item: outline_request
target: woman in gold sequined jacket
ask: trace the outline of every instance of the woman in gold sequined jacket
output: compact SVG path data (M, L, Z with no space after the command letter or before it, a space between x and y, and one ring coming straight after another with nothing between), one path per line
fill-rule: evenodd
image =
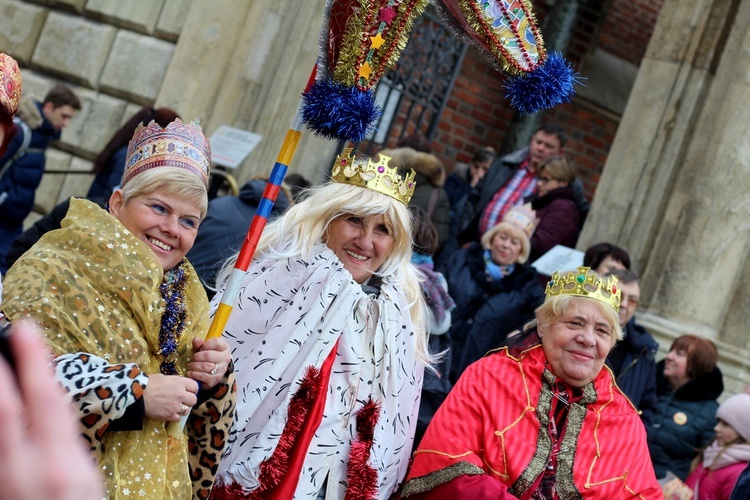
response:
M40 323L55 358L56 374L77 410L82 432L103 472L109 498L205 498L209 495L234 410L234 378L228 346L222 339L204 340L208 327L208 302L203 288L185 255L192 245L207 208L206 186L211 152L199 126L177 120L163 129L154 122L138 128L131 142L122 187L112 194L107 211L85 200L72 199L61 229L47 233L7 272L2 310L11 322L30 316ZM182 429L187 418L187 432Z

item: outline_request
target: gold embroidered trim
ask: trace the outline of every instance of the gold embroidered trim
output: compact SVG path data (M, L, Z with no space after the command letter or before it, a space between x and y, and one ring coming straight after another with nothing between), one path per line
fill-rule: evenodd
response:
M409 480L404 486L401 495L405 497L414 494L422 493L431 490L456 478L463 475L476 475L485 474L485 471L476 465L461 461L443 469L438 470L426 475Z

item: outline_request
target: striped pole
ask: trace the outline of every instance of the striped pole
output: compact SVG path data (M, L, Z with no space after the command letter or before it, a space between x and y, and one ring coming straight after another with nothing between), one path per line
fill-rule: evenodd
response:
M302 124L302 110L303 102L301 98L296 113L291 125L288 130L260 202L247 233L239 254L236 263L228 280L218 308L214 316L206 339L221 337L238 296L241 285L246 275L260 238L276 199L288 167L292 160L301 136ZM306 90L314 83L316 74L315 66L307 83Z

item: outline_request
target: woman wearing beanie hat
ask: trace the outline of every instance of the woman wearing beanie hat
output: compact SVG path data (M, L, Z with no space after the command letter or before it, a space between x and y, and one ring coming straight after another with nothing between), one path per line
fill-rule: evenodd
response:
M529 239L535 228L536 216L529 206L517 205L507 212L500 223L493 227L483 235L480 242L474 242L454 253L442 271L446 278L451 295L456 304L449 333L452 346L451 355L450 379L454 383L468 366L482 357L490 350L497 348L510 332L520 328L533 318L534 311L544 300L544 292L535 269L527 264L530 248Z
M740 475L750 460L750 401L750 394L738 394L727 399L718 409L716 414L717 423L714 429L716 433L716 439L703 451L701 462L686 480L686 484L695 491L693 498L700 500L728 500Z

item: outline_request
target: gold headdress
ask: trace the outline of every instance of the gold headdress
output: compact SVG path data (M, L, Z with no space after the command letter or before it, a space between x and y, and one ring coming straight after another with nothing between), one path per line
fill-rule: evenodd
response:
M135 176L149 169L166 166L181 168L189 171L198 176L207 188L211 157L209 141L205 137L197 120L187 124L183 123L179 118L162 129L155 121L151 121L147 126L139 125L129 143L122 186Z
M561 275L556 271L552 276L546 287L545 294L546 299L553 296L562 295L569 295L593 298L611 306L618 312L621 296L621 292L616 285L618 279L614 276L602 277L588 267L581 266L575 271L566 272Z
M390 157L380 154L377 162L369 158L356 158L351 154L352 148L346 148L337 158L332 168L331 177L335 182L352 184L374 190L393 198L407 206L412 196L416 184L414 180L416 174L413 169L404 179L398 172L398 168L389 166Z

